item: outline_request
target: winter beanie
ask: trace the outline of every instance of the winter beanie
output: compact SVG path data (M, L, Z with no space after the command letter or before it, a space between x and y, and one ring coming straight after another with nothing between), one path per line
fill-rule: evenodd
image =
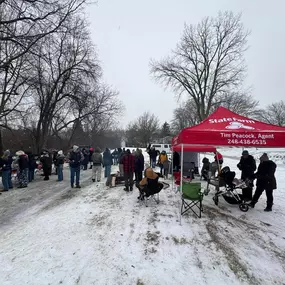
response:
M260 161L268 161L269 159L268 155L266 154L268 153L262 153L264 154L260 157Z
M74 145L73 147L73 151L76 151L80 148L78 146Z
M59 151L58 152L59 155L63 155L63 151L61 150Z

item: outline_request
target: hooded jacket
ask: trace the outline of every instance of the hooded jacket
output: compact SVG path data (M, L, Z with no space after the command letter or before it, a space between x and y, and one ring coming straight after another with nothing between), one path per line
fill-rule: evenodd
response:
M92 155L92 161L94 166L101 166L103 163L103 159L102 154L101 154L99 149L97 148L96 148L94 153Z

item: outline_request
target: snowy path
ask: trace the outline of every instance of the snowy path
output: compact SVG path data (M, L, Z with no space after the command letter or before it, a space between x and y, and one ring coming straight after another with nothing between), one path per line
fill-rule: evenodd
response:
M3 193L0 197L0 226L9 225L13 222L17 222L17 216L22 213L21 220L25 214L30 215L32 210L37 212L48 208L58 204L70 195L75 195L76 189L70 192L69 173L68 168L64 168L64 174L65 180L62 182L56 182L57 176L52 174L49 181L43 181L43 177L36 175L35 179L36 180L29 184L28 188L20 189L15 188L8 192ZM90 179L90 170L81 172L81 182L82 186L87 186L91 184ZM28 209L29 213L25 213Z
M276 202L273 213L263 213L264 197L256 208L246 213L240 212L236 206L231 206L222 200L218 208L212 202L212 193L205 197L205 207L202 219L195 218L191 213L182 219L182 226L178 225L180 197L170 188L161 192L161 204L152 204L147 208L137 202L137 193L125 193L121 187L109 189L102 185L94 184L88 186L89 182L82 182L86 187L79 191L63 189L57 194L52 195L43 200L35 198L34 190L27 191L26 196L33 196L33 203L2 228L0 238L0 261L2 265L0 269L0 280L3 285L20 285L24 284L39 285L46 284L119 285L144 285L217 284L260 284L265 285L284 284L285 276L285 233L284 194L285 184L282 180L284 169L278 169L279 189L276 193ZM10 206L2 201L0 196L1 212ZM229 164L236 164L235 160L227 160ZM50 187L47 191L60 191ZM16 195L13 199L16 206Z

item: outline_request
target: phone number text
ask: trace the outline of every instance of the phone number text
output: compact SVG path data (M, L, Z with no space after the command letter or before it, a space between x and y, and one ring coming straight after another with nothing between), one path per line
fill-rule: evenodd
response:
M228 139L228 144L234 144L238 145L236 144L251 145L267 145L266 140L252 139Z

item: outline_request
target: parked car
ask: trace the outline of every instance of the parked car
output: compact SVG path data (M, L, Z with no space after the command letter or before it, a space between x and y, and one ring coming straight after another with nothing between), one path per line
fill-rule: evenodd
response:
M150 145L152 146L150 147L153 147L158 151L161 153L163 151L164 151L169 154L170 152L171 154L171 144L161 144L155 143Z

